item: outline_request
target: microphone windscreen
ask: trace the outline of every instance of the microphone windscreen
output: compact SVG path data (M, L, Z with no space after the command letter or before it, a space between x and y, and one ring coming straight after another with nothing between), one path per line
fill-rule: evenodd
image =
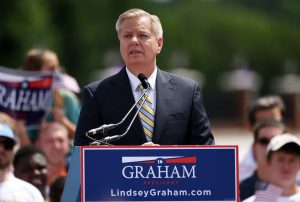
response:
M138 76L138 78L141 82L144 89L147 89L148 87L147 81L147 77L142 73L141 72Z

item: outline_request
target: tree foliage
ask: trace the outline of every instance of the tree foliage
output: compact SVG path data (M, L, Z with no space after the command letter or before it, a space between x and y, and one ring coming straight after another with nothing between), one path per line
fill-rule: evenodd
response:
M118 41L115 29L115 23L119 14L129 8L139 7L159 16L162 22L164 30L164 48L158 59L161 69L172 69L174 64L170 62L173 54L177 52L185 53L188 57L190 62L186 68L196 69L202 72L206 78L205 91L213 91L217 90L218 76L225 71L232 69L232 59L237 54L244 55L249 61L250 66L264 78L263 91L268 92L269 88L268 83L272 77L281 74L283 65L288 58L298 62L300 57L300 2L296 0L281 1L277 0L177 0L170 1L130 0L125 1L113 0L92 0L88 1L72 0L54 0L50 1L36 0L29 0L23 1L12 0L1 2L0 37L0 65L14 68L18 68L22 62L25 52L32 47L51 48L59 54L61 62L69 73L78 79L82 86L90 81L89 75L96 69L105 68L104 57L108 50L118 50Z

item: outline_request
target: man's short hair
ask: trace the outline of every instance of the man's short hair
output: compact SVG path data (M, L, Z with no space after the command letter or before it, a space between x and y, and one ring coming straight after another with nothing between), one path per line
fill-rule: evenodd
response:
M258 138L259 133L262 128L271 127L282 128L283 133L285 133L287 129L286 128L285 124L281 121L280 121L273 119L267 119L269 120L264 120L257 123L254 128L254 140L255 142Z
M153 31L157 39L162 37L163 35L163 31L161 23L159 19L156 15L153 15L141 9L135 8L126 11L120 15L116 23L116 30L119 35L120 31L120 27L123 22L127 19L129 19L137 17L142 17L146 16L150 18L151 22L151 31Z
M248 121L251 125L255 125L256 121L256 116L255 118L256 112L263 110L271 109L275 107L278 107L283 115L285 111L285 106L283 101L280 96L274 95L268 95L270 96L266 96L258 98L248 109Z
M19 165L20 160L29 156L31 156L35 154L40 154L45 157L46 160L47 158L47 157L45 153L39 148L33 145L26 145L28 146L21 147L17 152L15 155L14 159L13 164L15 168Z

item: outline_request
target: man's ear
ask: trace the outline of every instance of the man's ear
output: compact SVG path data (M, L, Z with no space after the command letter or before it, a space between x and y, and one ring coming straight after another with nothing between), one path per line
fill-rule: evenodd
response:
M163 45L163 37L162 37L160 38L159 38L157 42L158 42L157 54L159 54L161 52Z

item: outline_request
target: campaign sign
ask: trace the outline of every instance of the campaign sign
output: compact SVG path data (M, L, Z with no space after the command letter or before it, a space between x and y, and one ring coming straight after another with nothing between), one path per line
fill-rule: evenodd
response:
M81 201L87 202L104 201L223 201L232 202L238 201L237 154L237 146L174 146L167 147L163 146L159 147L105 147L81 147Z
M26 128L31 129L38 128L43 117L50 106L53 92L52 86L54 78L53 73L47 72L48 73L40 72L30 72L0 67L0 112L3 112L18 120L25 120Z

